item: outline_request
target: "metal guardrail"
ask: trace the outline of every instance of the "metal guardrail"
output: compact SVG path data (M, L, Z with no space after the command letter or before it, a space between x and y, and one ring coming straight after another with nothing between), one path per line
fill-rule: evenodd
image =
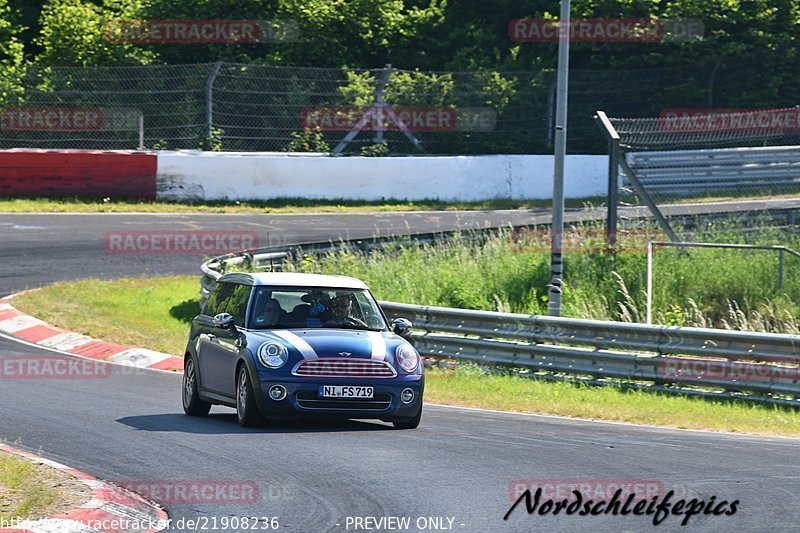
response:
M800 336L697 328L677 327L491 312L403 304L381 301L380 305L389 316L402 316L412 320L416 332L412 337L420 353L488 364L525 368L531 370L627 381L646 381L661 385L686 385L718 388L725 392L708 392L715 396L736 393L777 396L769 400L800 405L793 397L800 395Z
M408 317L414 324L413 341L420 354L528 370L530 374L556 378L563 377L590 380L594 383L611 383L704 396L747 399L800 407L800 336L792 335L653 325L455 309L381 301L380 305L389 317ZM339 243L316 243L280 250L245 252L214 258L202 264L201 293L204 301L227 266L244 265L253 270L264 269L295 254L320 253L354 245L364 249L380 248L384 243L375 241L346 241Z
M625 157L641 183L649 190L676 194L721 189L733 189L738 187L755 185L761 187L788 185L796 185L800 183L800 146L780 146L778 147L764 147L644 152L628 152Z

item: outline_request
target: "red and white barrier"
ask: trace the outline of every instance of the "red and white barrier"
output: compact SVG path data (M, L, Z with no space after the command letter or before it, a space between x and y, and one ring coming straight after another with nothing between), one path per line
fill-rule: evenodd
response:
M58 197L73 196L85 198L123 198L156 199L157 156L153 153L121 151L59 150L14 149L0 151L0 197Z
M474 201L494 199L548 199L552 197L553 155L420 156L406 157L330 157L318 154L180 151L176 152L142 152L20 149L0 151L0 197L63 196L158 199L171 200L263 200L291 197L322 199L379 200L385 198L413 200ZM600 155L569 155L566 162L565 193L568 198L585 198L604 195L607 187L607 157Z

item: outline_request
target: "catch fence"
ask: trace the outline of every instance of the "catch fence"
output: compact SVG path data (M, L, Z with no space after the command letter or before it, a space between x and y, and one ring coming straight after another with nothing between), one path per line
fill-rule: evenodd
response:
M181 65L148 65L101 67L30 67L0 103L4 109L0 119L0 147L115 149L198 149L234 151L337 151L346 154L384 154L373 146L385 140L390 154L489 154L552 153L555 98L555 72L551 69L516 71L487 70L454 72L407 70L388 67L377 69L318 68L218 62ZM728 105L739 94L757 94L753 79L729 75L739 67L723 68L716 64L665 68L603 70L574 68L570 73L568 150L572 153L603 153L604 143L591 118L599 107L615 117L657 116L663 109ZM791 88L774 87L774 92L791 97ZM340 146L348 134L355 134L350 142ZM358 128L365 113L371 118Z

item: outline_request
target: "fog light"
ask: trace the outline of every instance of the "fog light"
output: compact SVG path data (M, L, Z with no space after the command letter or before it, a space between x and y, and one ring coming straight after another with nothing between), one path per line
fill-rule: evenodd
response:
M411 403L414 399L414 391L409 388L405 388L401 393L401 401L406 404L407 404Z
M272 400L279 401L285 398L287 394L286 388L281 385L273 385L269 390L269 395Z

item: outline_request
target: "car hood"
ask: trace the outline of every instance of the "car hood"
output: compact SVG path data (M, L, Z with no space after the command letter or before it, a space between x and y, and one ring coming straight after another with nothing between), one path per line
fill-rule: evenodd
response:
M373 359L393 359L393 355L398 346L407 342L395 333L327 328L325 329L306 329L272 330L254 333L256 337L266 342L270 341L279 342L287 346L291 352L296 352L303 358L326 357L339 357Z

